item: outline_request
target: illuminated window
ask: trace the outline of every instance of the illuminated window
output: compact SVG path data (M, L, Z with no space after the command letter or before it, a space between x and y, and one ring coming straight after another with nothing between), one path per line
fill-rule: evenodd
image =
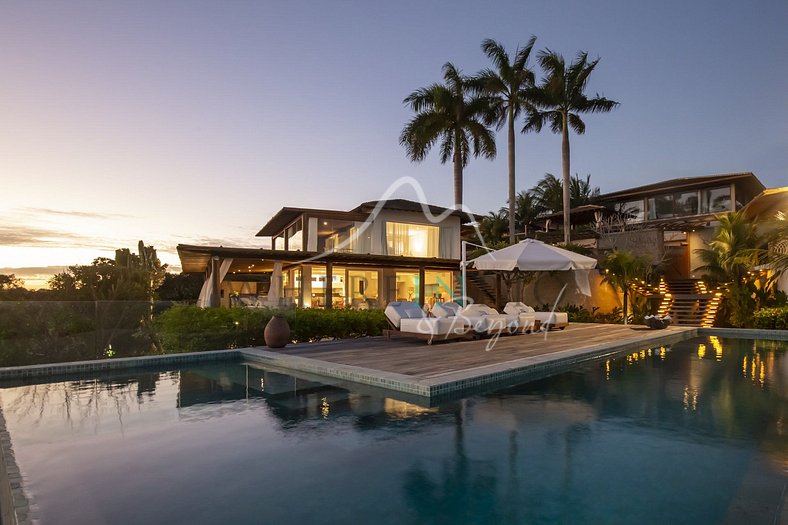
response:
M399 255L417 257L439 257L439 236L440 228L436 226L411 224L392 222L386 222L386 231L387 251L388 255Z

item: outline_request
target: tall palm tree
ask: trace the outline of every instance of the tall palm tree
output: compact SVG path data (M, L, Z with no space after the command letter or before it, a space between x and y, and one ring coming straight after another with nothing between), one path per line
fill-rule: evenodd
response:
M467 165L471 153L477 157L481 155L492 160L496 154L496 147L493 133L484 122L489 112L490 105L488 97L473 92L473 83L450 63L446 63L443 67L444 84L437 83L418 89L403 100L416 114L404 128L398 141L405 147L410 159L415 162L422 161L434 145L439 142L441 164L452 158L454 168L454 193L455 207L461 209L463 202L463 168Z
M599 59L588 62L588 54L582 51L567 69L563 56L549 49L540 52L538 56L540 64L546 75L540 85L530 91L530 98L536 109L530 113L522 132L540 131L545 123L549 122L553 132L562 134L563 199L564 229L564 242L568 244L570 240L569 228L570 224L569 216L570 200L569 195L570 173L570 160L569 127L579 134L585 133L585 125L579 115L581 113L593 113L608 112L615 108L619 103L597 95L589 99L584 92L590 75L598 64Z
M576 207L592 203L593 200L600 195L600 187L592 187L590 181L590 173L584 180L580 179L577 173L570 181L569 191L570 195L570 209Z
M489 96L491 103L491 121L499 131L506 123L508 127L508 163L509 243L515 243L515 201L516 197L515 164L515 121L525 109L531 108L528 99L528 90L534 86L534 73L527 65L536 37L531 37L524 48L518 48L512 61L502 45L491 39L485 39L480 46L492 63L495 69L484 69L475 78L484 94Z

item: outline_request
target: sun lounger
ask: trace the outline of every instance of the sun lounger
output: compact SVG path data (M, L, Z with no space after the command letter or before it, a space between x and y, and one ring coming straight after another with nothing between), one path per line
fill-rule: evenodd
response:
M452 301L444 303L436 303L432 311L436 317L447 318L457 318L462 319L477 333L490 335L504 333L515 333L522 330L522 327L517 316L501 314L491 307L481 304L477 304L469 305L464 308L460 307L457 303Z
M429 345L435 340L446 340L468 336L469 327L466 323L459 319L428 317L418 304L411 302L390 302L385 309L385 314L392 327L400 334L425 339ZM392 335L390 330L388 335Z
M540 322L541 327L547 330L553 328L557 328L562 330L569 324L567 312L537 312L532 308L521 302L509 302L504 306L504 311L509 314L518 315L524 313L529 314L533 314L535 319Z

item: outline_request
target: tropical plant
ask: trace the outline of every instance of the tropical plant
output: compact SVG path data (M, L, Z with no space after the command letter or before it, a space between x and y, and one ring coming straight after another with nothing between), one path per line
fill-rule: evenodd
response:
M640 255L628 250L615 250L606 257L603 265L605 272L602 282L608 284L616 290L623 293L623 308L624 324L628 323L628 305L634 284L640 280L646 281L650 280L653 270L652 260L647 255Z
M483 217L479 223L479 232L482 238L479 240L487 245L491 243L497 243L505 240L508 224L507 212L503 209L498 212L491 212L487 215Z
M538 203L536 198L531 192L525 191L520 191L515 198L515 226L517 230L521 231L527 235L528 231L528 227L544 210L542 206Z
M544 176L531 191L534 200L541 209L556 212L562 209L563 205L563 185L562 181L550 173L546 173ZM571 177L569 187L570 209L591 203L600 193L599 187L593 187L590 182L590 175L587 175L585 179L581 179L577 174Z
M531 107L528 98L528 90L534 86L534 73L527 65L536 37L531 37L523 48L517 48L513 61L502 45L491 39L485 39L481 45L483 51L491 61L494 67L482 70L475 78L484 94L489 98L491 112L489 123L495 123L497 131L507 124L508 178L508 199L509 243L515 243L516 178L515 173L515 121L523 112Z
M731 212L717 216L719 224L712 239L707 243L708 247L694 250L704 264L695 270L702 273L704 278L712 282L722 284L728 288L728 292L725 296L726 308L728 315L727 321L733 326L739 327L747 325L757 306L755 295L757 290L756 280L759 276L752 273L756 266L765 262L766 251L760 248L765 241L758 231L758 224L749 220L740 212ZM767 287L771 284L765 281L761 287Z
M567 69L563 56L553 51L546 50L539 53L539 63L547 75L538 86L530 91L530 99L535 107L534 111L530 112L523 130L540 132L545 123L549 123L553 132L562 134L563 199L562 204L564 219L564 243L570 243L570 222L569 218L570 200L569 188L570 182L570 158L569 127L579 134L585 133L585 124L580 117L580 113L593 113L608 112L618 106L618 102L596 95L589 99L584 92L590 75L598 64L599 59L588 62L588 54L582 51Z
M580 179L579 175L577 174L570 179L569 194L570 192L570 209L576 207L586 205L591 203L599 196L601 192L599 187L592 187L590 181L590 174L584 179Z
M452 160L454 169L454 193L455 207L461 208L463 203L463 169L468 163L471 154L492 159L497 154L493 131L484 123L489 114L491 105L488 97L475 93L473 83L450 63L446 63L443 67L444 84L437 83L418 89L403 100L416 114L404 128L399 138L400 144L404 146L410 159L415 162L422 161L435 144L439 143L441 164Z

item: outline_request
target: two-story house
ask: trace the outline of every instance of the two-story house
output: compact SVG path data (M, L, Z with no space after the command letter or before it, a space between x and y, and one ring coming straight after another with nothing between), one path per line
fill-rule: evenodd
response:
M271 239L271 249L178 245L178 251L184 272L205 272L204 299L211 305L230 305L234 301L244 304L292 305L316 308L346 307L361 308L381 308L391 301L415 301L421 303L448 300L455 296L458 287L462 224L475 219L462 212L402 199L366 202L349 211L284 207L258 231L257 236ZM273 286L275 298L267 297Z

